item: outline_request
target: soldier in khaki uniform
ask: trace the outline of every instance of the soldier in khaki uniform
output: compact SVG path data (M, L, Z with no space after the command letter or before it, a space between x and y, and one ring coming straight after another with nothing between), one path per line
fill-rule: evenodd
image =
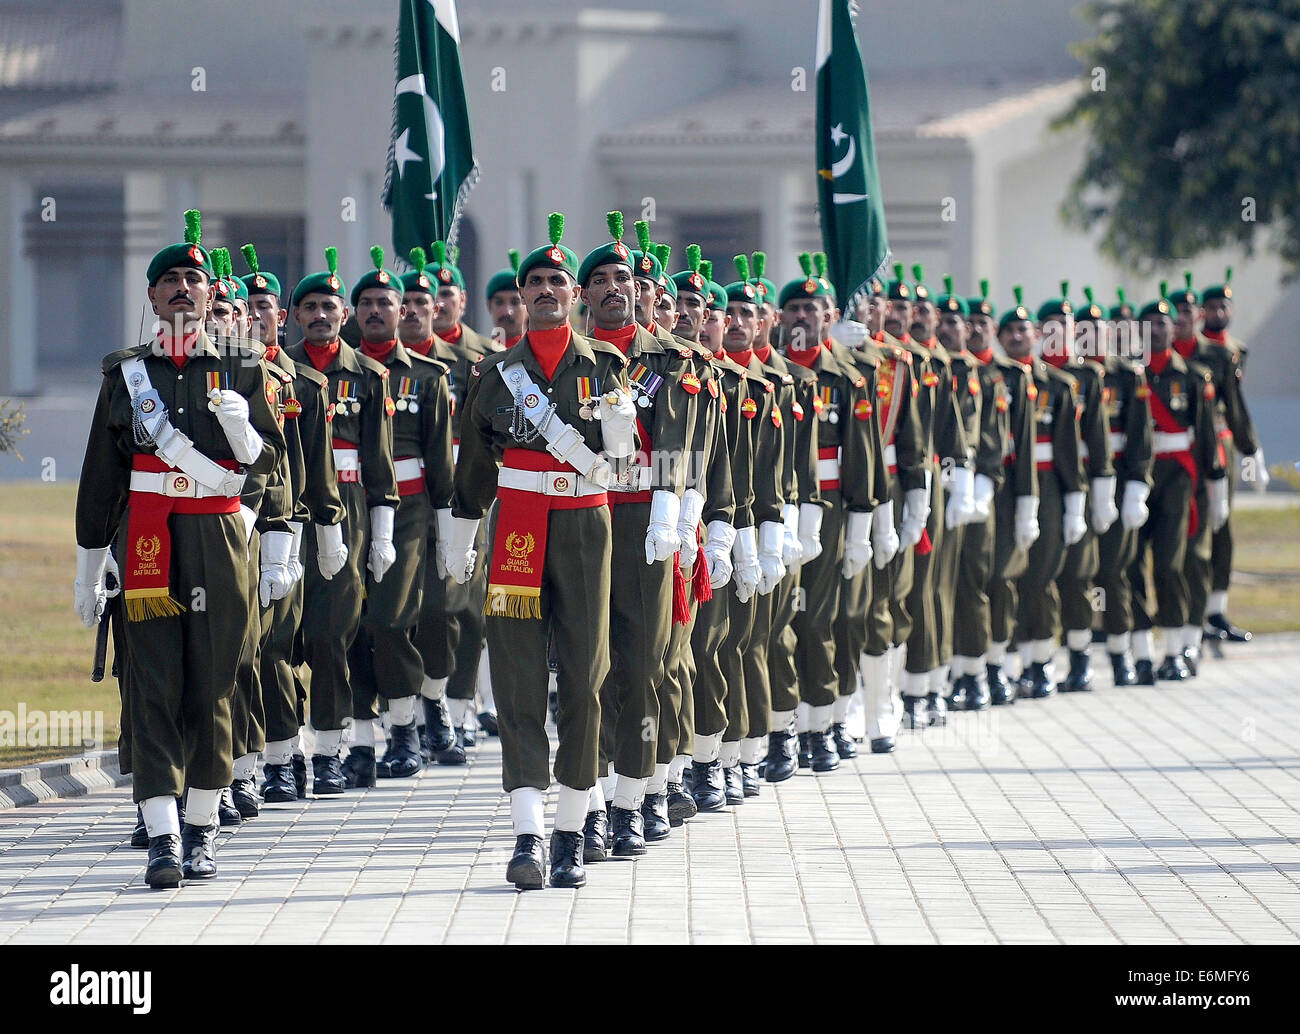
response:
M591 791L597 780L601 687L609 670L611 526L606 487L635 451L636 406L627 387L626 362L617 348L575 334L567 319L578 294L576 254L562 245L563 215L550 216L550 244L534 250L520 263L519 284L529 316L529 330L515 347L480 361L474 368L463 414L461 449L455 473L454 522L447 563L450 576L463 583L472 573L477 527L496 496L499 506L487 605L487 640L493 670L502 750L503 787L509 794L516 842L506 878L521 890L543 888L548 877L544 842L543 793L551 782L546 718L548 638L553 637L559 665L556 777L560 783L549 864L551 885L573 887L585 884L583 829Z
M117 536L127 621L122 624L131 733L133 789L150 836L146 882L157 887L216 875L215 844L218 799L232 779L230 701L247 620L247 539L239 513L240 493L278 467L286 449L274 406L276 391L263 366L243 354L220 354L202 328L211 301L212 263L202 245L198 211L188 211L186 240L159 251L148 268L149 295L160 323L158 339L108 355L87 445L77 503L78 568L74 604L85 625L93 626L107 602L104 581L111 541ZM262 577L288 588L287 564L266 564ZM175 802L189 788L183 831ZM201 591L205 606L190 606Z
M305 338L285 351L292 360L312 367L328 379L326 416L345 518L341 525L316 525L314 535L304 535L304 599L302 621L303 661L310 670L309 725L313 735L313 792L319 796L344 793L345 781L339 756L344 728L350 723L353 708L348 653L359 630L363 588L362 566L381 577L396 559L391 539L398 496L392 457L392 401L388 394L387 370L339 339L339 330L348 313L345 286L337 274L337 250L326 249L327 270L311 274L299 282L292 295L293 315ZM346 560L335 574L328 574L334 563L318 563L318 552L337 557L346 544Z

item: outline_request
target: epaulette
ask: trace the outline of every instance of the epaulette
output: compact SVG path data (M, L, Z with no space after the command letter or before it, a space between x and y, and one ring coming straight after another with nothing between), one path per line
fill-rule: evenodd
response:
M388 377L389 373L388 368L384 364L372 359L357 349L355 351L357 360L363 369L367 369L375 374L384 378Z
M282 383L291 383L293 379L293 375L275 363L263 359L263 363L267 370L274 374Z
M102 361L102 372L107 374L121 364L124 360L134 357L142 357L148 354L152 348L152 342L145 342L138 345L117 350L106 355Z
M328 385L328 378L314 367L310 362L304 363L293 360L296 370L296 375L320 387L324 387Z
M450 373L450 367L442 361L432 357L422 355L417 352L408 350L408 354L414 366L420 365L421 363L433 366L438 369L441 376L448 376Z
M485 355L471 364L470 369L471 375L475 377L480 377L492 366L500 363L508 353L508 350Z

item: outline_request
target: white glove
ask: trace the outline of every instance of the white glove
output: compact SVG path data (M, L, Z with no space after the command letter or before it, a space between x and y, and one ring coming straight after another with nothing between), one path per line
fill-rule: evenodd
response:
M971 522L975 519L974 478L972 471L964 466L952 467L950 481L950 491L946 501L945 514L945 523L948 530Z
M477 556L474 546L480 522L477 520L453 517L449 536L445 563L449 574L457 584L465 584L472 576Z
M1146 502L1152 488L1145 481L1127 481L1125 485L1124 496L1122 503L1121 519L1124 530L1132 530L1143 526L1149 518L1149 512Z
M1210 511L1209 516L1212 531L1217 532L1229 520L1230 505L1228 495L1228 484L1226 477L1207 481L1207 491Z
M850 348L858 349L868 336L868 330L864 324L850 320L839 320L830 327L830 334L833 339Z
M786 575L786 569L782 559L785 531L784 523L779 522L763 522L758 528L758 552L757 561L759 569L758 591L760 595L769 595Z
M652 494L650 515L645 541L646 565L669 560L681 547L681 542L677 529L680 513L681 500L671 491L657 490Z
M974 513L974 522L987 521L992 514L992 503L995 492L994 484L987 475L976 474L974 478L973 495L975 515Z
M704 546L705 559L709 570L711 587L716 590L727 584L733 576L733 565L731 559L731 551L737 535L736 529L725 521L716 520L709 523L707 527L707 540Z
M683 494L677 526L677 533L681 543L680 551L681 555L680 561L683 566L690 567L695 561L699 550L698 527L705 501L703 496L697 489L687 489Z
M1261 493L1266 491L1271 480L1269 475L1262 448L1259 448L1251 457L1242 457L1243 470L1251 470L1246 465L1249 460L1253 467L1253 478L1250 483L1255 491Z
M1115 503L1116 478L1112 476L1093 478L1091 484L1091 512L1093 528L1098 535L1105 534L1120 515Z
M104 580L110 547L91 549L77 546L77 575L74 584L74 607L86 628L94 627L106 606L107 594Z
M302 578L304 573L301 561L301 544L304 526L302 522L292 522L288 522L292 537L292 543L289 561L289 569L291 577L291 584L297 584Z
M619 388L602 395L599 406L602 440L606 454L616 460L632 456L635 452L635 424L637 408L629 393ZM616 402L612 404L608 401L610 395L616 396Z
M903 513L899 534L901 548L911 548L919 542L926 527L930 511L930 496L928 488L908 490L905 494Z
M900 547L900 538L894 526L893 504L891 500L887 499L872 512L872 530L871 534L874 562L877 569L882 569L895 557Z
M866 511L850 511L847 516L845 532L844 553L842 563L842 575L847 580L851 580L865 570L872 557L872 549L869 537L872 515Z
M247 400L237 392L224 388L219 394L220 398L215 413L236 458L243 464L252 464L262 452L263 440L249 422L249 408Z
M1016 499L1014 533L1016 548L1023 551L1028 551L1041 534L1038 520L1038 513L1040 501L1037 496L1018 496Z
M789 571L798 568L803 561L803 548L799 537L800 523L800 508L798 504L788 503L782 506L783 531L782 560Z
M392 542L395 510L392 506L377 506L370 509L370 545L367 566L377 583L381 582L384 575L396 560L396 552Z
M349 552L343 536L343 526L341 522L335 525L315 525L317 545L317 559L320 572L324 579L331 580L344 566L348 560Z
M437 573L440 579L445 579L448 575L449 567L448 554L453 524L452 511L448 508L435 510L435 517L436 539L434 552Z
M802 555L802 563L806 564L817 558L821 554L823 546L819 537L824 514L821 505L810 503L801 503L799 507L798 534Z
M748 601L757 589L760 578L760 571L758 560L756 530L753 526L736 529L736 537L732 547L732 554L734 566L733 579L736 585L737 598L743 603Z
M290 560L294 543L293 532L267 532L260 537L260 563L259 596L262 607L268 607L272 601L284 598L293 587L293 578L290 566Z
M1064 510L1062 527L1064 544L1068 547L1073 545L1082 539L1087 530L1087 523L1084 514L1085 497L1083 492L1071 492L1064 495Z

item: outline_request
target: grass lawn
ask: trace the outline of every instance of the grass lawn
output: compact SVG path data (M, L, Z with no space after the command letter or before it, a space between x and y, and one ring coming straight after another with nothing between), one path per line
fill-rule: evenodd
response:
M106 746L114 747L119 730L119 705L116 681L109 676L97 686L90 679L95 634L82 626L72 609L72 587L75 576L74 512L76 485L59 483L0 482L0 711L17 712L20 702L32 710L86 710L102 712ZM1239 511L1232 517L1236 544L1234 577L1229 610L1233 621L1256 632L1300 631L1300 501L1286 509ZM76 747L22 747L0 742L0 768L78 753Z

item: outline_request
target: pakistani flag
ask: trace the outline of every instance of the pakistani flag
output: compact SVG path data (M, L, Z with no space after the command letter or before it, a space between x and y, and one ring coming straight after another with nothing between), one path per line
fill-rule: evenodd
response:
M889 257L883 201L880 187L870 115L868 89L850 7L854 0L820 0L817 30L817 103L816 148L820 221L830 278L841 305L847 310L853 293L882 271Z
M392 134L382 203L391 212L393 245L397 255L405 257L411 249L441 239L454 246L462 207L479 174L473 152L459 53L459 33L454 0L402 0L395 46L396 80Z

